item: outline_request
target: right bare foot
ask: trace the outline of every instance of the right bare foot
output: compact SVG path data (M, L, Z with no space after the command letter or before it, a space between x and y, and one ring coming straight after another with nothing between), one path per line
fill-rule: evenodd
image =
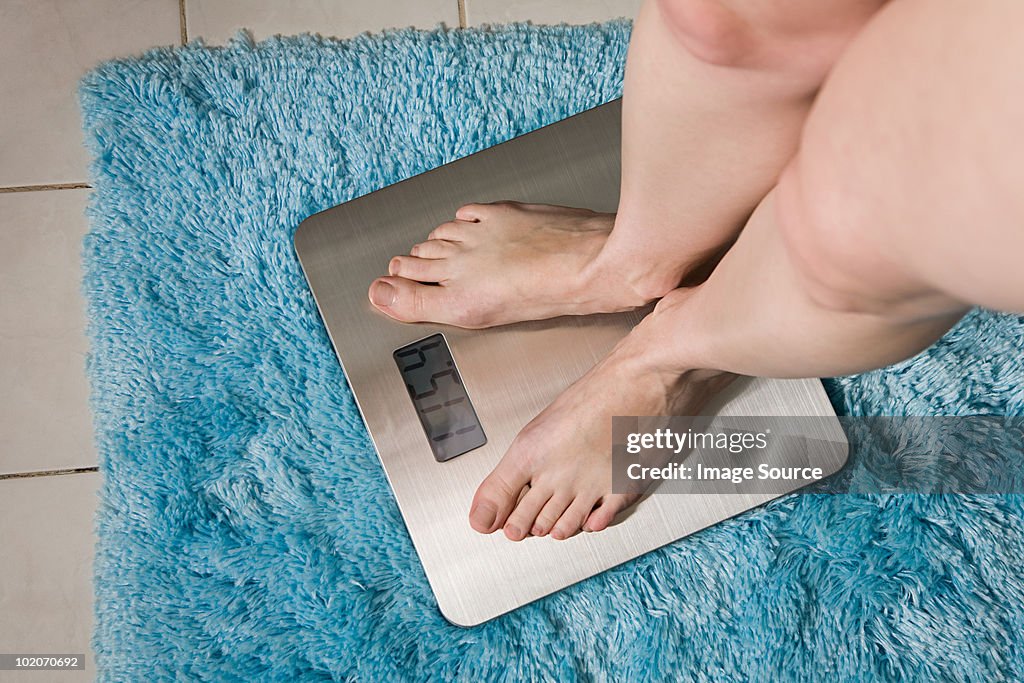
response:
M373 281L369 291L370 300L380 311L402 322L432 321L468 328L478 328L560 316L625 311L650 301L625 284L627 273L610 273L598 263L598 257L614 224L615 215L566 207L508 202L472 204L459 208L454 220L436 227L425 242L413 246L408 256L395 256L389 264L389 275Z

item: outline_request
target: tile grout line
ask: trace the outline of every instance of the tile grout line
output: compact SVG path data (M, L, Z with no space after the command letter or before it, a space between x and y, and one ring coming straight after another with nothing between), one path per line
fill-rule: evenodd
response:
M179 0L179 18L180 40L183 46L188 43L188 39L186 15L186 0Z
M39 191L58 190L81 189L91 189L90 185L86 183L56 183L54 184L46 184L34 185L16 186L0 187L0 193L10 193Z
M30 478L48 476L55 476L76 474L98 472L98 467L86 467L39 471L19 473L14 473L0 474L0 480L4 480L22 478Z
M459 27L463 29L467 27L466 8L465 4L466 0L457 0L458 10L458 15Z

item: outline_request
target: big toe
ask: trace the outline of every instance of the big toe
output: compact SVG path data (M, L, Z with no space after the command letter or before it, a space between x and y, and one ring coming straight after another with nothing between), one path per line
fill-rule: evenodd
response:
M469 518L471 527L478 532L488 534L495 531L504 525L519 499L521 493L528 482L528 478L522 475L513 468L500 464L478 487L471 506Z
M430 285L395 276L389 276L375 279L369 289L368 295L371 302L375 307L387 315L402 322L420 322L424 321L441 322L445 312L442 287Z

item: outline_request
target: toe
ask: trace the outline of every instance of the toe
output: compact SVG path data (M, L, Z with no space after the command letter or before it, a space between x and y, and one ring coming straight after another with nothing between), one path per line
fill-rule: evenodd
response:
M537 515L531 533L535 536L542 536L547 535L572 501L572 496L564 493L557 493L552 495Z
M557 521L551 531L552 539L561 540L569 538L581 530L583 524L593 509L594 499L589 497L580 496L573 501Z
M446 312L445 292L442 287L424 284L400 277L382 277L374 281L369 288L369 297L372 304L388 316L403 322L414 322L427 321L442 322Z
M634 497L621 494L613 494L604 497L600 504L589 515L583 525L583 530L590 532L601 531L607 528L612 522L617 514L631 503Z
M504 532L507 538L514 541L519 541L525 538L532 529L538 514L550 497L550 491L545 489L531 488L527 494L520 500L504 524Z
M436 227L428 236L428 240L443 240L455 242L460 242L465 239L467 232L467 228L472 223L456 220L443 223Z
M414 245L410 250L410 255L421 258L430 259L444 258L452 254L455 249L455 243L445 240L430 240Z
M478 222L483 218L489 207L487 204L474 203L461 206L455 213L455 218L461 221Z
M444 259L421 258L414 256L396 256L389 262L388 271L390 275L421 282L443 282L447 277L450 264Z
M473 329L492 324L486 311L448 286L422 283L405 277L388 276L377 279L371 283L368 294L372 304L383 313L401 322L422 322L426 321L452 325L469 329Z
M471 527L478 532L489 534L502 527L519 500L519 495L528 482L528 477L517 468L509 464L504 460L486 477L477 490L471 506L469 519Z

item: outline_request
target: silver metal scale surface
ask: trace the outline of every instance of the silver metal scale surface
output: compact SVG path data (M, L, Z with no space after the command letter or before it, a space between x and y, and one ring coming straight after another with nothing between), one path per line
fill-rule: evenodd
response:
M640 319L641 312L553 319L472 331L442 325L397 323L375 310L366 299L369 283L384 272L391 257L406 252L465 203L513 200L615 211L619 196L621 103L617 100L309 217L295 233L295 249L443 615L458 626L476 625L775 498L782 492L648 496L607 530L560 540L530 537L516 544L500 533L482 535L469 528L468 512L476 487L498 462L520 429L563 390L601 359ZM816 423L815 443L829 445L810 456L827 476L841 468L846 459L846 441L819 380L740 379L708 409L719 416L831 416ZM448 388L441 401L423 399L439 382ZM407 384L422 398L415 402Z

